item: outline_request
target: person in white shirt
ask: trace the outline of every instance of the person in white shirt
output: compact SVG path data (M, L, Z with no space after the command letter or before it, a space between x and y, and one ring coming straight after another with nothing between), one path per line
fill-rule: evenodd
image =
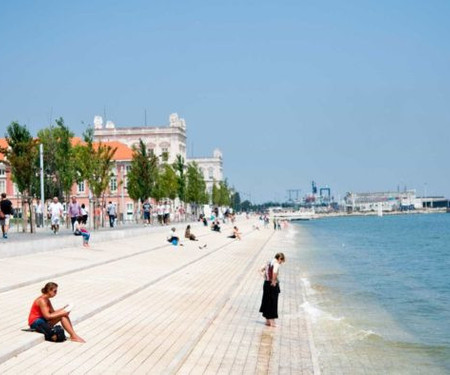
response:
M162 204L160 203L158 203L157 210L158 221L161 225L163 224L163 220L164 208Z
M35 211L36 225L39 229L39 227L43 227L43 206L39 199L35 205Z
M170 214L171 210L170 207L169 202L166 202L163 208L163 215L164 224L167 225L169 224L170 220Z
M285 262L285 257L283 253L277 253L274 258L263 267L261 268L260 273L264 278L263 293L260 311L266 320L266 326L275 327L275 321L278 317L278 297L280 292L279 281L279 273L280 265Z
M57 197L53 197L53 201L49 206L49 212L51 216L51 229L56 235L59 231L60 222L63 214L63 207L61 203L59 202Z

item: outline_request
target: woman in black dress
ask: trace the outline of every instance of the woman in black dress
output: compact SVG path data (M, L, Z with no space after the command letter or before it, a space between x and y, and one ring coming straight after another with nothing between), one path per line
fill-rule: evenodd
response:
M259 310L266 319L266 325L268 326L275 327L275 321L278 317L278 298L280 291L279 282L278 278L280 265L285 262L285 257L283 253L277 253L274 258L263 267L261 268L260 273L265 279L263 287L263 294L261 306Z

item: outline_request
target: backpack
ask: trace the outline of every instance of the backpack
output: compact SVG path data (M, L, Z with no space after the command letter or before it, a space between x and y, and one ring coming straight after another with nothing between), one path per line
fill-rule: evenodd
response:
M52 327L47 323L49 322L43 322L36 327L36 331L40 333L44 334L45 338L46 341L57 342L64 342L66 339L65 332L63 328L59 325L54 325L56 326Z

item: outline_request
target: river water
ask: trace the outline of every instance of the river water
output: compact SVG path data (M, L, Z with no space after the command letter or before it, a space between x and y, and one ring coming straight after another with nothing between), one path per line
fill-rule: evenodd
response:
M312 321L316 347L323 373L339 373L339 369L351 369L352 374L384 373L401 374L450 374L450 214L426 214L376 217L352 217L330 218L292 224L289 228L289 236L297 249L296 254L300 262L305 300L302 306Z

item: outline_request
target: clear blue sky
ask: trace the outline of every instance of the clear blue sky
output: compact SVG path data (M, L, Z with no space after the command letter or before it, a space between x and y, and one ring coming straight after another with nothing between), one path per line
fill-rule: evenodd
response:
M197 156L209 155L216 146L224 152L225 173L232 185L255 201L287 198L286 189L299 188L309 193L311 180L316 180L319 186L329 185L337 197L348 191L372 191L408 187L434 194L450 195L449 173L450 149L450 1L383 0L373 1L265 1L169 1L83 1L28 1L0 2L0 136L12 120L27 124L34 133L60 115L78 135L82 133L85 123L91 123L95 114L105 114L119 126L143 126L145 108L149 125L167 124L170 112L177 112L187 120L189 143Z

